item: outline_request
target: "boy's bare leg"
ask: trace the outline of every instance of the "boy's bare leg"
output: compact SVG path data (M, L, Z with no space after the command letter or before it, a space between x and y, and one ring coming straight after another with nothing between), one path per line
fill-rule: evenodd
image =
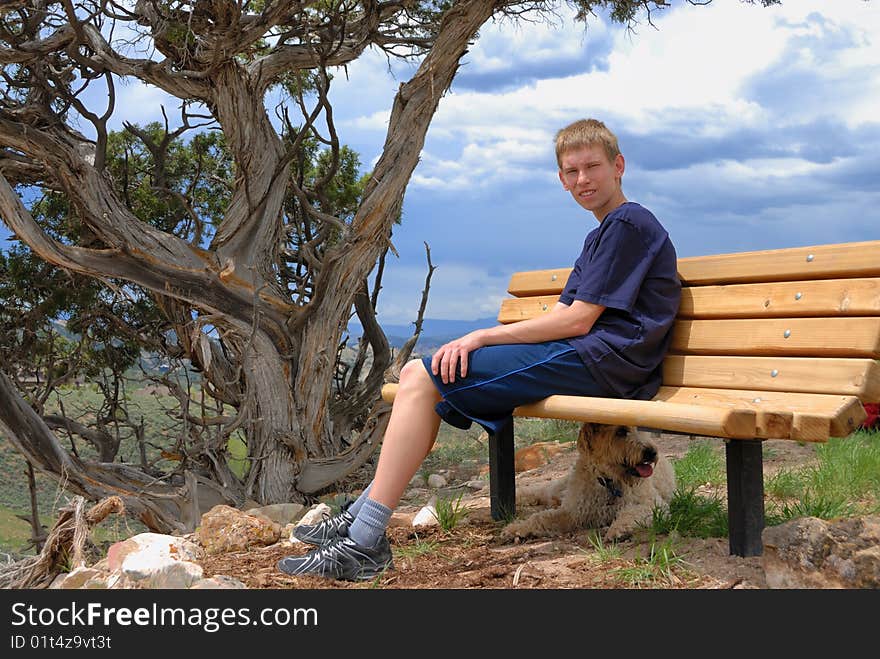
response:
M441 397L421 360L414 360L407 363L401 371L399 386L383 441L376 471L368 497L392 510L396 507L404 491L429 452L436 438L441 419L434 409Z

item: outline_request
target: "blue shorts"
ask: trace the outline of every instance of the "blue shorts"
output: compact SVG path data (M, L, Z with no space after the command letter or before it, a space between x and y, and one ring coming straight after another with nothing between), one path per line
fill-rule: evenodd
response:
M585 396L618 397L596 382L574 348L566 341L551 341L537 344L508 344L482 347L468 354L468 375L446 384L431 372L431 357L423 357L422 361L443 399L436 406L436 411L444 421L457 428L468 429L474 421L491 433L496 434L512 421L512 411L518 406L538 401L555 394Z

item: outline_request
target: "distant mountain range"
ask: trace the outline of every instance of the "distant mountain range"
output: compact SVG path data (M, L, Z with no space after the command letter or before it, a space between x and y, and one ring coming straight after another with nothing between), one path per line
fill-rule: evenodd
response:
M488 317L470 320L423 319L422 332L417 345L423 350L434 347L438 347L473 330L494 326L498 324L496 317ZM402 324L387 324L381 323L382 327L390 344L395 348L399 348L411 337L414 330L414 323ZM360 324L353 322L349 324L350 343L354 343L362 336L363 330Z

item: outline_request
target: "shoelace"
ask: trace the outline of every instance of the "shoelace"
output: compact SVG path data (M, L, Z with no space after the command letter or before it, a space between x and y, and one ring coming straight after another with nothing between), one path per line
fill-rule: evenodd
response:
M326 546L317 549L319 559L322 561L329 561L334 567L340 563L340 559L336 552L339 545L344 544L345 538L338 538L333 540Z

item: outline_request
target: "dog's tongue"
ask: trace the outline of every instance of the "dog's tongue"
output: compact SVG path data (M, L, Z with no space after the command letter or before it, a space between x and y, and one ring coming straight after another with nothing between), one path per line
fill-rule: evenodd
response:
M649 463L645 462L635 466L636 471L637 471L640 477L646 478L651 476L653 472L653 466Z

